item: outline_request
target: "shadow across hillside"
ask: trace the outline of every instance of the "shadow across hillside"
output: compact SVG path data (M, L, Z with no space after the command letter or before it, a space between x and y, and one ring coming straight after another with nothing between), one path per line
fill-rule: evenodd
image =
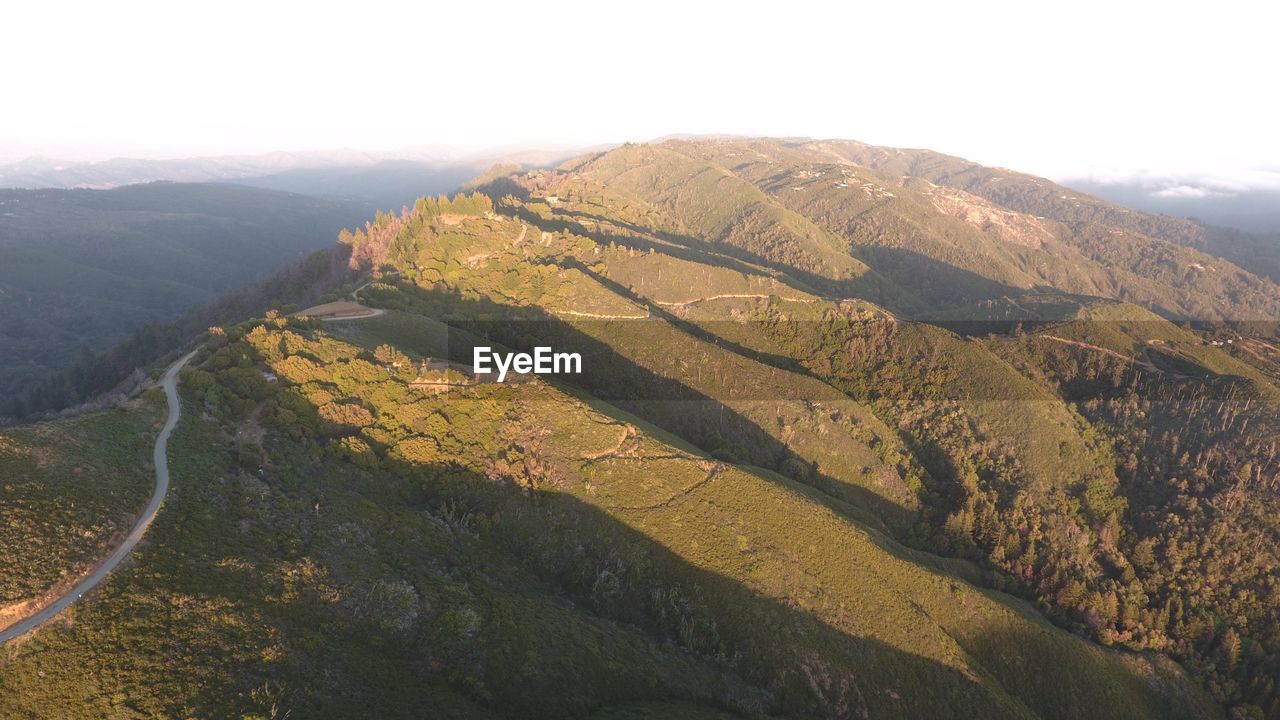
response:
M1022 293L1025 289L1005 284L912 250L883 246L853 246L851 254L898 287L911 288L911 294L923 304L916 310L891 307L902 319L929 322L953 308ZM855 294L863 290L856 279L852 284Z
M795 289L829 299L861 298L883 306L899 314L914 315L923 311L910 295L878 274L875 270L852 279L837 279L802 269L792 264L777 261L728 242L710 242L693 236L658 230L647 230L625 223L619 224L633 232L649 234L668 244L657 245L635 237L597 234L579 224L564 222L564 229L601 241L612 240L620 245L645 250L653 246L658 251L680 257L678 247L694 254L682 257L695 262L730 268L752 274L765 274ZM614 219L578 212L576 216L602 223L620 223ZM537 222L549 222L535 216ZM563 211L572 215L574 211Z
M608 232L597 228L590 228L578 221L544 218L522 206L512 209L519 219L545 232L566 232L587 237L602 245L612 244L642 252L659 252L684 261L731 269L745 274L766 275L799 292L821 295L820 285L805 284L801 279L753 261L724 252L727 248L717 247L691 236L644 228L627 222L575 210L560 209L558 214L603 225L608 224L623 228L627 233Z
M467 528L498 544L529 571L573 602L576 610L636 628L659 643L672 643L712 668L738 676L759 692L752 696L714 697L714 688L643 687L629 677L633 670L604 662L595 667L575 666L573 676L528 684L517 674L488 677L494 705L516 718L554 718L598 712L604 707L582 707L570 694L584 691L609 706L656 700L698 703L740 716L917 718L1026 717L1028 711L1020 702L937 661L871 637L857 635L795 605L789 598L771 597L714 568L714 547L703 557L692 547L670 548L612 514L555 488L529 489L440 466L408 466L393 471L429 480L412 488L411 506L427 512L448 504L502 519L484 528ZM707 543L720 533L693 533Z
M449 333L447 353L452 361L471 364L477 343L495 343L520 352L532 352L538 345L581 354L582 374L544 375L643 418L719 459L767 468L805 484L838 501L853 504L861 520L903 533L920 521L916 514L862 487L834 479L814 463L805 460L760 425L718 399L697 390L679 378L660 375L621 353L615 345L628 346L637 354L663 353L662 344L672 339L668 332L682 333L682 327L663 328L663 320L607 321L583 320L567 321L534 308L520 308L402 284L400 289L415 298L415 309L442 320L455 331ZM735 385L734 369L707 366L692 358L693 364L684 371L696 375L734 401L806 407L816 399L785 383L765 385L755 379ZM713 337L705 342L723 346L732 345ZM747 360L755 353L743 348ZM613 338L613 344L599 338Z
M742 579L729 573L722 546L727 528L693 525L682 531L660 530L626 511L609 512L567 492L577 478L529 482L512 476L486 476L450 463L414 462L392 455L388 445L366 436L379 455L365 482L341 486L379 508L397 502L443 526L455 542L490 547L494 565L471 571L498 574L503 593L518 593L535 603L549 592L570 602L573 615L607 619L623 634L636 630L659 646L678 647L704 672L720 676L720 683L698 684L672 679L653 686L654 671L632 666L633 656L600 655L624 650L593 635L549 635L523 623L536 621L494 612L501 604L496 597L478 596L490 613L478 617L467 662L479 675L455 689L502 716L528 718L587 717L606 709L650 702L688 704L743 716L998 718L1173 717L1190 714L1192 709L1161 701L1137 672L1106 678L1114 692L1106 704L1096 705L1091 692L1107 670L1100 663L1076 665L1080 653L1052 656L1053 641L1079 643L1057 630L1051 639L1038 632L1013 631L967 646L953 667L855 629L914 622L916 618L887 618L870 607L828 612L826 617L801 607L801 598L763 588L792 588L810 570L762 537L760 568L796 577ZM449 618L449 597L406 640L350 627L350 642L378 645L382 660L413 665L426 681L433 672L415 659L433 636L431 624ZM384 686L368 697L364 713L385 717L404 714L406 694L424 690ZM397 551L390 537L373 537L401 576L415 577L424 558ZM346 697L337 703L294 708L308 716L337 716L355 709ZM300 524L341 523L341 516L321 521L319 511ZM281 489L305 497L307 482ZM760 530L766 524L751 518L742 531ZM297 438L278 436L273 443L297 443ZM470 592L496 592L488 582ZM343 507L331 497L325 507ZM381 703L400 712L382 712Z
M914 251L890 247L854 246L849 253L870 268L871 272L850 279L836 279L800 269L793 265L775 261L730 243L710 243L693 236L646 228L622 220L571 209L556 209L557 214L580 220L546 219L522 206L514 209L520 219L546 232L564 231L584 236L604 245L610 243L644 252L657 251L683 260L731 269L750 274L764 274L796 290L835 300L854 298L866 300L883 306L903 320L929 322L945 317L952 308L1024 293L1026 289L1005 284ZM583 225L582 220L602 225L612 225L625 229L627 233L612 233Z
M646 308L653 317L665 322L702 341L725 348L743 357L758 361L786 371L817 378L806 368L793 358L746 347L727 338L709 331L698 324L679 317L659 305L635 293L631 289L596 272L575 258L568 257L559 260L557 266L577 269L616 294Z

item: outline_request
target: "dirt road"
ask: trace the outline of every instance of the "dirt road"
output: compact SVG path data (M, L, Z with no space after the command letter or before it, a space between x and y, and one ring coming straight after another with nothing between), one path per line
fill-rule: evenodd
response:
M194 351L172 364L161 379L168 406L168 417L154 445L154 460L156 479L153 494L145 510L121 545L102 563L64 595L25 618L0 632L0 645L21 636L46 623L100 584L134 548L145 534L157 514L169 488L170 480L167 461L167 442L180 417L180 401L176 387L177 374L194 355Z

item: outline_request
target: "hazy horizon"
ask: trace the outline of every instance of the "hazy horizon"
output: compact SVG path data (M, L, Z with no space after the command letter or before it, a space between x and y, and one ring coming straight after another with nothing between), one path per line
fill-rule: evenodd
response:
M248 159L269 157L273 155L304 156L333 159L346 154L373 162L394 161L410 161L439 164L480 162L533 153L567 157L594 149L619 146L627 142L652 142L671 137L710 137L718 134L669 133L655 138L632 139L578 146L551 143L470 148L445 146L421 146L379 151L347 146L341 147L269 150L260 152L199 154L165 153L111 154L101 157L38 154L15 157L0 156L0 167L9 167L31 161L57 162L72 166L134 160L164 162L179 162L187 160L242 158ZM1086 172L1042 173L1016 165L1001 165L1007 169L1040 175L1065 184L1080 183L1086 186L1123 186L1143 190L1156 200L1183 201L1206 200L1247 194L1280 192L1280 171L1269 169L1246 169L1235 172L1155 171L1136 169L1127 171L1111 167L1098 167ZM979 159L928 146L898 146L933 150L979 162ZM855 137L811 139L863 141ZM771 137L743 135L734 137Z
M1066 12L1001 2L970 6L832 8L799 2L783 13L753 7L659 4L634 14L586 3L567 3L548 9L506 2L479 15L461 6L428 8L389 1L332 11L303 5L231 3L219 14L193 17L181 8L148 2L116 6L56 2L17 8L0 58L25 72L12 74L7 94L16 112L0 128L0 162L11 163L34 155L75 162L129 158L177 158L351 149L391 155L426 146L461 155L492 149L569 149L687 134L841 138L888 146L924 148L1053 178L1127 179L1160 178L1238 188L1280 188L1280 147L1270 126L1280 103L1251 80L1266 63L1275 10L1232 2L1212 16L1161 5L1083 3Z

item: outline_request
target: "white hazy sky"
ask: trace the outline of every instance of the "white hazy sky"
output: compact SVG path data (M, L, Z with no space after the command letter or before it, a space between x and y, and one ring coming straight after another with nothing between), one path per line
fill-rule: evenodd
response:
M1053 177L1182 173L1261 178L1280 177L1280 96L1276 92L1276 33L1280 12L1267 2L1026 2L731 3L667 2L350 2L41 2L9 2L0 31L0 160L15 160L35 153L80 160L122 156L162 157L348 147L381 152L428 144L461 147L590 145L689 132L855 138L873 143L934 149Z

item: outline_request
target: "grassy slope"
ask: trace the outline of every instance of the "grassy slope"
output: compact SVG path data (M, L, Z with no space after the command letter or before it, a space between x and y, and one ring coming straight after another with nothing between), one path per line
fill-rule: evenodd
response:
M723 267L714 256L704 255L691 259L670 254L660 235L635 229L611 248L589 249L579 241L569 244L570 251L593 262L619 293L625 293L634 301L654 303L653 313L691 318L711 336L731 340L741 352L781 354L784 359L798 361L806 358L770 343L767 335L742 320L753 317L759 303L792 299L805 302L782 303L789 322L806 326L835 311L837 306L796 288L793 278L769 276L762 270ZM962 401L992 437L1012 444L1028 471L1028 479L1046 486L1067 485L1097 471L1095 454L1081 434L1078 421L1054 394L1033 384L978 343L966 341L940 329L919 325L906 325L901 343L920 346L919 352L946 364L948 395ZM664 326L614 328L609 345L624 348L637 343L656 348L682 348L678 351L656 353L645 365L650 368L676 358L700 357L698 351L683 347L676 332L670 340L641 339L641 335L671 332ZM457 286L484 291L488 287L480 273L459 273L448 279ZM526 262L523 258L495 244L490 261L497 265ZM564 201L548 217L570 219L585 212L577 203ZM667 304L734 294L767 294L774 299L735 298L677 306ZM830 390L801 390L797 387L783 392L789 399L829 397ZM594 225L570 224L571 229L600 239L617 237ZM713 398L734 397L723 387L700 386L692 385ZM884 318L885 312L865 302L863 312ZM702 366L718 367L727 362L703 356ZM734 392L754 398L749 384ZM606 330L590 323L583 328L589 332ZM689 375L668 368L662 375ZM544 254L554 253L556 248L546 248Z
M235 437L242 426L208 421L188 412L173 439L173 465L178 481L161 517L138 554L89 601L71 610L69 626L54 626L6 652L0 664L0 715L59 717L150 716L269 717L275 712L315 717L418 717L429 707L433 717L560 716L600 709L622 712L637 698L668 708L682 708L676 697L712 716L724 697L747 704L762 694L718 666L694 659L636 629L575 608L508 549L503 536L478 536L464 491L498 511L513 498L478 477L422 467L410 477L390 472L370 472L325 458L309 441L275 430L265 441L272 461L261 477L246 467L246 446L261 454L264 448Z
M839 502L775 474L719 463L640 420L541 383L491 385L446 396L414 394L401 378L366 374L352 349L313 333L282 342L268 333L249 339L260 352L288 345L293 351L268 360L284 378L299 367L289 357L310 357L319 369L297 390L264 384L215 356L202 367L214 375L187 379L187 399L228 420L222 426L189 412L174 440L174 465L184 477L143 550L93 601L75 609L71 626L52 628L11 651L0 669L0 712L77 715L292 713L310 716L414 716L427 706L441 717L590 714L696 717L764 712L794 715L900 717L1170 717L1210 712L1166 662L1099 649L1047 624L1028 608L1000 594L975 589L935 558L904 549L843 513ZM360 435L377 454L349 464L316 451L310 431L320 394L346 393L372 410L377 422ZM261 421L267 434L235 433ZM128 651L111 650L126 637Z
M765 140L737 143L671 141L658 146L627 146L582 163L565 165L588 179L662 208L680 221L685 231L703 240L732 243L754 256L838 282L831 289L888 304L903 312L931 317L960 304L1041 287L1128 300L1173 317L1252 319L1273 318L1280 310L1276 285L1196 248L1205 244L1189 237L1182 224L1105 205L1040 180L935 155L870 148L853 143L792 144ZM871 271L840 275L828 255L850 253ZM1068 194L1063 200L1051 195L1058 190Z
M151 401L108 413L5 429L0 434L0 564L0 608L39 597L76 577L92 559L100 556L128 530L130 520L145 506L153 480L150 464L150 450L159 413L154 397Z
M620 217L613 206L619 203L639 205L648 214L658 213L674 239L715 248L732 255L776 267L782 267L827 290L856 287L866 296L883 302L890 299L910 306L912 297L849 254L848 242L781 204L733 172L732 159L715 163L688 153L683 143L667 143L658 146L642 145L625 147L574 166L575 179L568 184L568 192L589 202L598 195L608 217Z
M736 366L733 359L711 357L704 349L684 347L678 334L671 332L667 323L658 322L630 323L610 334L611 324L574 324L583 334L596 339L606 338L611 351L622 355L632 362L663 377L676 377L718 398L733 398L736 392L751 395L750 371ZM483 278L493 273L478 269L475 275L455 274L450 279L464 295L484 295L489 292ZM648 417L662 418L652 407L639 407L626 399L634 396L629 387L620 401ZM680 358L691 360L691 368L715 368L706 379L698 370L687 369L682 372L675 367ZM610 261L615 252L591 253L594 257L601 257L607 274L613 279ZM1038 426L1024 419L1022 425L1005 429L1008 435L1016 430L1027 432ZM1052 398L1041 391L1042 403L1028 403L1034 409L1053 405ZM616 383L629 376L627 372L605 372ZM496 251L486 261L501 266L504 257ZM1061 448L1054 446L1054 457L1060 464L1072 461L1072 456L1057 458ZM1025 385L1029 384L1011 371L1005 382L1020 381ZM692 272L675 268L674 277L690 277ZM995 366L1001 365L995 357L976 347ZM667 424L685 437L690 437L691 431ZM390 295L380 298L384 301L403 302L403 298ZM647 263L661 262L661 256L645 255ZM984 373L973 372L975 368L965 368L970 377L981 377ZM816 391L811 388L800 392L813 398ZM778 383L777 387L790 387L795 380ZM1044 437L1042 433L1030 433L1038 440ZM635 255L624 253L622 257L635 260ZM537 302L537 297L525 298L524 302ZM1070 415L1064 414L1065 422L1074 422ZM760 503L776 507L775 500ZM508 254L504 260L510 263L514 259ZM944 354L965 356L964 352ZM718 288L712 287L706 290L713 293ZM451 309L456 313L459 308L455 305ZM745 381L743 385L734 385L739 381ZM859 517L846 513L845 517Z
M1222 257L1210 254L1216 247L1211 233L1194 222L1133 211L1057 185L1046 180L1006 170L989 168L933 152L872 147L853 142L806 142L800 149L831 161L853 163L874 173L883 183L899 184L908 176L984 199L1008 210L1051 221L1057 241L1052 247L1071 261L1056 267L1050 258L1037 257L1044 284L1071 292L1082 292L1135 302L1168 317L1189 317L1208 320L1273 320L1280 311L1275 284L1232 263L1229 258L1244 259L1228 252ZM1101 293L1078 285L1082 280L1097 285Z

